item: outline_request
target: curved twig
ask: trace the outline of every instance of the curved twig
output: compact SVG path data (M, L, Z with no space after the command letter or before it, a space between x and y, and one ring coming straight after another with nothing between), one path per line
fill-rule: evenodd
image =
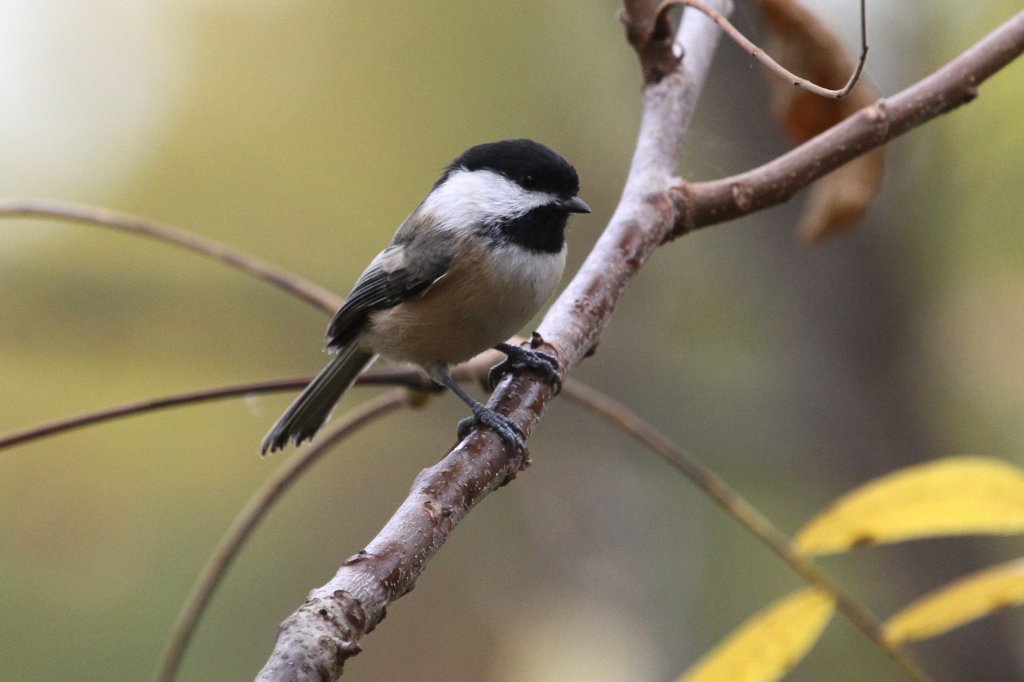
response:
M336 444L362 427L396 409L416 404L412 395L407 389L397 388L359 406L346 416L335 429L311 448L297 453L276 471L249 500L233 521L195 582L171 631L171 636L154 677L155 682L169 682L174 678L188 643L204 610L230 565L258 523L273 505L294 482Z
M274 285L332 315L340 307L341 300L337 295L297 275L277 267L248 254L210 239L152 220L93 206L54 200L16 199L0 199L0 217L20 217L49 218L103 226L146 236L179 246L196 253L212 258Z
M866 27L866 0L860 0L861 44L861 53L857 64L847 83L841 89L828 89L796 75L784 68L764 51L747 38L722 14L699 0L663 0L658 12L660 16L671 7L678 6L690 7L703 13L713 20L722 30L749 54L777 75L801 89L823 97L839 99L847 95L855 87L861 76L866 62L868 50Z
M655 452L713 499L725 512L778 556L807 582L831 595L835 600L837 608L850 622L882 649L913 679L924 682L930 679L915 661L896 643L885 637L881 622L864 606L844 592L838 584L812 561L795 548L788 537L712 470L674 443L651 424L620 402L584 383L567 378L563 385L563 395L605 419Z

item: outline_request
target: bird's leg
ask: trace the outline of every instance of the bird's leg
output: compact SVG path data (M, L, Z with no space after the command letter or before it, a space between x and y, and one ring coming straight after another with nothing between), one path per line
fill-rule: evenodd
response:
M507 343L500 343L493 347L506 354L507 358L490 369L487 380L488 389L492 390L504 375L513 371L521 369L530 369L539 372L553 387L556 396L560 391L563 383L558 361L554 356L536 349L543 341L535 331L530 340L532 348L525 348Z
M469 406L473 413L473 417L467 417L459 422L457 434L460 440L465 438L474 425L482 424L492 428L507 443L517 450L526 452L525 436L521 428L507 417L491 409L474 399L454 380L446 367L440 367L431 372L432 376L443 384Z

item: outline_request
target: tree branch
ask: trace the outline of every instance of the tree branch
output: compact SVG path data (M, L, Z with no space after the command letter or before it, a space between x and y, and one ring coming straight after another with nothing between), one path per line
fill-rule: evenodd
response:
M0 217L18 217L49 218L108 227L131 233L150 237L214 259L279 287L329 314L333 314L341 304L341 299L333 293L297 275L279 268L248 254L210 239L152 220L93 206L53 200L19 199L0 199Z
M860 0L860 12L862 45L860 57L846 84L841 89L831 89L820 86L787 70L764 51L747 38L720 13L699 0L663 0L659 10L660 15L666 14L669 8L675 6L691 7L703 13L713 20L728 36L750 55L779 77L789 82L794 86L821 97L839 99L849 94L856 85L862 74L868 51L866 32L866 0Z
M101 409L48 422L0 436L0 450L17 446L39 439L115 419L166 408L247 395L267 393L304 388L311 381L312 375L294 378L249 382L164 396ZM444 388L435 382L418 366L400 366L370 369L357 378L356 386L398 386L426 393L443 392ZM488 369L499 362L503 356L499 351L489 350L454 368L452 375L457 381L480 380L487 375Z
M0 436L0 450L20 445L49 436L115 419L165 408L250 394L289 390L304 387L312 377L297 378L254 382L194 391L129 403L124 405L105 408L44 423Z
M611 423L656 453L703 491L739 525L747 530L786 563L809 584L832 596L840 613L885 652L911 679L923 682L930 679L915 660L895 642L886 637L882 624L867 608L844 591L836 581L796 548L787 536L712 470L695 457L676 445L666 436L630 409L607 395L581 382L567 380L562 388L568 400L572 400Z
M1024 52L1024 12L1023 10L930 76L891 97L882 99L782 156L752 170L719 180L695 183L680 182L670 191L670 198L677 209L674 226L669 238L673 239L695 229L734 219L787 201L810 183L854 158L976 98L980 84Z
M269 478L240 511L223 537L188 595L176 622L154 678L155 682L170 682L174 677L193 632L212 595L235 557L254 529L274 504L299 477L336 445L362 427L399 408L416 404L409 391L399 387L361 405L344 417L339 425L314 446L292 457Z
M274 649L257 680L333 680L340 676L344 662L360 650L359 641L383 619L386 606L412 589L421 572L465 514L489 493L512 480L530 462L526 454L506 451L505 444L487 429L477 429L437 464L420 472L409 495L376 537L361 551L347 559L331 581L311 591L303 604L280 625ZM683 139L720 32L704 15L685 13L679 35L697 71L678 69L645 88L640 132L627 183L618 209L579 273L546 316L541 328L548 350L555 353L565 370L575 367L600 336L626 286L665 237L671 224L671 204L664 200L680 158ZM505 377L492 395L491 406L512 417L529 435L552 391L545 381L525 375ZM653 15L633 14L636 3L629 3L627 33L634 34L628 21L653 22ZM694 20L709 28L694 31Z

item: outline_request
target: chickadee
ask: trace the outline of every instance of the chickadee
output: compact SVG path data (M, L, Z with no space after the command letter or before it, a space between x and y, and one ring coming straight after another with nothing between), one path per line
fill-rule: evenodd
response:
M332 320L326 335L326 348L334 357L300 394L261 442L262 454L312 438L357 376L380 356L418 364L434 379L450 389L470 407L474 416L459 423L460 438L477 422L489 426L516 449L524 448L522 431L511 420L473 399L452 378L449 368L493 346L509 357L493 371L502 372L522 365L537 368L559 383L557 361L549 355L506 343L550 298L562 276L566 257L565 228L570 213L590 213L590 208L577 196L579 181L573 165L548 147L525 138L484 144L470 148L448 166L425 199L399 227L390 244L374 258Z

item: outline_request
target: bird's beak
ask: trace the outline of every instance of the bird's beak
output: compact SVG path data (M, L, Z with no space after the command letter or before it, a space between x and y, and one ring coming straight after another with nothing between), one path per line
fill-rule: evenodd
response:
M560 202L561 208L571 213L591 213L591 209L583 200L576 196L575 196L570 199L564 200Z

